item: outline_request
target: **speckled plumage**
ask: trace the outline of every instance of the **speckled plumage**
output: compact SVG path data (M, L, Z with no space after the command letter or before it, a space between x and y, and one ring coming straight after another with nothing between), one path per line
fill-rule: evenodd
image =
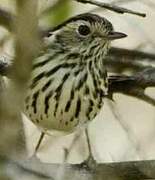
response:
M46 47L44 52L42 52L40 56L34 60L32 74L26 98L25 103L25 113L37 126L41 127L44 131L49 130L55 130L69 133L82 126L91 120L93 120L103 105L104 98L107 93L107 76L104 64L104 59L110 47L110 41L107 37L113 30L112 24L106 19L96 15L87 13L88 14L82 14L72 18L58 26L48 33L48 37L45 38L45 43ZM77 28L82 25L89 27L91 33L86 36L80 35Z

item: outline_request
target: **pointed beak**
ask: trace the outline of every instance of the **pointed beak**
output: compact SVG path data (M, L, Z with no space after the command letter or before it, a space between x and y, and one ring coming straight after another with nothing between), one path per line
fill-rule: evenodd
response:
M115 32L114 31L110 32L107 36L107 39L112 40L120 39L123 38L127 37L127 35L123 33L119 32Z

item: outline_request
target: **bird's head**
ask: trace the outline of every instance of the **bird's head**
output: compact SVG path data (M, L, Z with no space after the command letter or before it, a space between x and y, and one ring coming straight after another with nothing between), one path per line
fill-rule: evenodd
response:
M94 52L98 53L100 49L101 51L106 53L109 48L110 42L113 40L122 38L126 37L126 34L118 32L115 32L112 24L107 19L102 17L95 14L87 13L83 14L81 14L71 18L60 25L54 28L52 32L49 32L48 42L50 43L50 41L54 39L57 44L65 50L78 52L81 53L89 55L90 53L94 54Z

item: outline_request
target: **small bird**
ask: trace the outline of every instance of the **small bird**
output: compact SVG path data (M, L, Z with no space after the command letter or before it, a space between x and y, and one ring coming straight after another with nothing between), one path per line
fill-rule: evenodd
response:
M45 47L33 63L32 72L25 100L24 111L30 120L42 129L43 133L49 132L54 133L58 132L68 134L84 126L94 119L102 107L104 102L104 98L108 92L108 78L106 69L104 64L104 60L109 49L111 41L126 37L126 34L114 31L113 25L107 19L95 14L88 13L84 13L71 18L55 28L51 31L49 31L47 36L44 39ZM40 142L39 143L36 149L38 149Z

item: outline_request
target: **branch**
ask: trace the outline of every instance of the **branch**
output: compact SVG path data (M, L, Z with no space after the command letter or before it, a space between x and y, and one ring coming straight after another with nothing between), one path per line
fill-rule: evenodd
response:
M60 172L60 168L63 168L63 173L61 179L66 180L74 179L75 180L97 180L106 179L106 178L110 180L139 180L154 179L155 177L155 162L154 160L144 161L124 162L116 163L105 163L97 164L94 168L90 169L86 167L81 163L82 164L59 164L43 163L38 160L34 159L25 161L12 161L8 159L6 159L2 157L4 162L8 162L5 164L9 164L6 169L8 173L12 172L12 169L15 173L11 175L15 175L17 171L18 173L19 174L15 176L17 177L21 177L21 174L27 177L27 179L31 180L31 177L36 177L40 178L44 180L50 179L52 180L56 180L57 176Z
M126 13L137 15L143 17L147 16L146 15L145 13L140 13L135 11L120 7L107 3L101 2L99 2L95 0L74 0L81 3L87 3L92 4L98 6L102 8L105 8L112 11L123 14ZM5 27L5 28L11 32L13 31L13 24L16 18L14 17L16 16L11 13L1 8L0 9L0 25ZM49 8L43 12L43 14L47 12L52 8L52 9L56 7L57 5L56 3L56 6L53 6L53 5ZM64 1L60 0L59 0L60 4Z
M94 0L76 0L77 2L86 3L98 6L104 8L108 9L108 10L123 14L126 13L133 14L139 16L144 17L147 15L144 13L140 13L135 11L120 7L107 3L102 2L100 1L101 2Z
M136 50L132 50L121 48L112 47L109 52L106 59L104 59L105 63L105 64L107 67L108 71L113 72L119 72L119 73L125 70L126 69L137 72L138 71L146 69L146 68L155 67L155 54L148 53Z
M111 76L109 78L109 92L108 97L111 99L113 99L113 93L122 93L128 95L133 96L137 98L145 101L154 106L155 106L155 100L149 96L144 93L145 89L148 87L154 87L155 85L155 68L149 68L130 76L121 75Z
M10 67L5 64L6 63L1 64L1 71L5 74L5 67L8 76L12 78L11 82L5 90L0 92L0 155L8 157L14 159L18 159L18 158L22 159L26 152L25 145L25 140L22 120L21 115L21 110L23 105L23 101L27 84L30 74L32 61L37 52L38 47L37 26L37 18L35 12L37 12L37 0L34 1L30 0L17 0L17 18L14 23L15 35L15 58L8 72L6 67ZM3 164L0 160L0 166Z

